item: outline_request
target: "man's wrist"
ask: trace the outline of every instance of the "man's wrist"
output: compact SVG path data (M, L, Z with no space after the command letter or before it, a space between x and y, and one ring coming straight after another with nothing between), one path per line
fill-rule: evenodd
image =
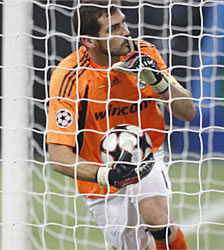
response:
M168 90L169 86L169 82L166 76L164 75L162 75L161 80L162 81L159 81L153 84L150 84L150 85L154 91L155 91L159 94L163 94L164 93Z
M110 168L103 167L99 167L96 173L96 182L100 185L98 186L104 187L108 187L110 185L109 178L109 174L112 169Z
M141 73L141 77L143 81L147 82L151 87L151 88L159 94L161 94L165 93L168 89L169 85L169 81L165 75L161 73L157 73L157 74L153 72L149 69L144 69Z

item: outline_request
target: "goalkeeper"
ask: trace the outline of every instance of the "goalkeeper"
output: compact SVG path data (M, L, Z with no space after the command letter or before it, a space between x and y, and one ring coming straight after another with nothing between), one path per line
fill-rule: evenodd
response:
M163 144L165 133L164 119L155 100L160 100L166 104L170 101L170 105L166 105L172 115L182 120L190 121L195 117L195 111L190 92L182 87L166 70L166 66L154 45L144 41L136 41L132 39L123 14L115 1L103 0L84 0L76 9L73 16L73 23L76 33L82 35L80 39L82 46L62 60L52 75L50 83L50 99L48 115L48 131L47 140L50 159L55 170L67 176L74 178L79 192L83 194L86 205L98 224L103 229L106 240L114 249L151 249L155 248L160 249L188 249L182 231L174 224L171 205L171 195L170 183L163 157ZM123 123L136 125L147 131L151 139L153 147L154 162L142 162L139 167L140 171L136 172L137 167L130 164L132 153L132 145L127 145L121 154L120 160L113 169L104 167L100 159L100 141L107 130L119 124Z

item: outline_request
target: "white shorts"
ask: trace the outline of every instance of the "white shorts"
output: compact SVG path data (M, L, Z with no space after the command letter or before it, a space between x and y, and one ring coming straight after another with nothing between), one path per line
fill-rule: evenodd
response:
M131 185L121 189L117 193L106 195L105 199L100 198L96 199L84 198L86 205L104 234L104 237L110 246L114 246L118 249L145 249L149 243L151 235L145 231L144 223L138 211L138 205L139 201L145 198L158 195L169 196L171 193L171 186L166 167L163 161L163 151L161 150L155 154L155 164L149 175L142 179L139 183Z

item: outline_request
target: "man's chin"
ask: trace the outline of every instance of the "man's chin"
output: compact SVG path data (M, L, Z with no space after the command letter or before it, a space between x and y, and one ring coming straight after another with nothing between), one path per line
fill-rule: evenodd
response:
M116 50L115 52L115 50L111 51L111 56L117 56L118 57L127 55L127 54L132 51L130 50L129 46L125 46L121 47L121 48Z
M131 50L130 49L128 45L127 47L123 47L119 52L119 56L124 56L128 54Z

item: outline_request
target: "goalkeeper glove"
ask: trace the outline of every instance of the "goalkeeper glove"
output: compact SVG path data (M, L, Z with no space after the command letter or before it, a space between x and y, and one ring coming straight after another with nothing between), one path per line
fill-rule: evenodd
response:
M139 177L141 179L149 174L152 169L154 163L153 160L153 155L152 153L145 159L143 161L140 165L139 168L135 165L130 163L132 157L132 153L133 147L130 151L130 147L126 145L121 153L121 155L118 161L114 167L115 168L110 168L102 167L98 168L97 174L96 175L96 179L98 184L103 187L107 187L108 184L114 186L118 188L121 188L131 184L137 183L139 181Z
M132 40L130 36L129 39L129 46L131 50L131 52L126 55L122 61L117 63L113 64L112 68L115 70L126 73L132 74L136 76L138 75L138 70L142 68L140 75L141 80L142 80L150 84L150 85L157 93L161 94L167 91L168 90L169 82L166 76L162 73L160 71L157 65L157 64L150 56L143 52L139 53L136 45Z

